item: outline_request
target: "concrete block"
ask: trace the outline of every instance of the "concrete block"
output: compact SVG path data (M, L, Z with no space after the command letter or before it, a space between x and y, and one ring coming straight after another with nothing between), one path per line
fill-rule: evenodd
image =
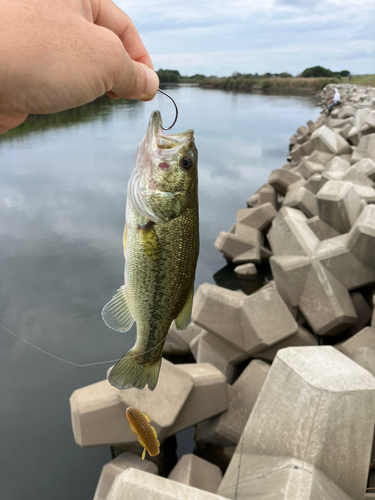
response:
M236 445L254 406L257 398L269 371L270 366L266 363L260 360L252 360L232 386L227 385L228 395L228 409L221 414L211 419L204 421L197 426L195 441L198 443L206 443L225 446Z
M194 487L207 492L216 493L222 478L222 474L219 467L193 454L187 454L182 456L169 475L168 478L179 483Z
M225 255L227 257L232 259L239 257L241 261L242 255L245 260L252 261L256 263L261 263L260 248L256 246L253 242L247 240L247 238L237 236L237 235L222 231L219 234L214 244L215 248Z
M304 187L310 191L314 194L318 194L317 193L325 183L327 181L318 173L312 175L311 176L305 184Z
M167 338L165 343L163 347L163 354L176 355L186 355L190 354L189 342L183 338L183 337L180 333L176 328L174 322L173 322L169 330Z
M256 358L272 363L278 351L285 348L289 347L308 346L318 346L318 341L317 337L301 326L299 324L296 334L256 354Z
M317 193L317 198L320 218L340 233L344 233L348 232L356 220L362 208L361 200L350 182L332 181L328 181Z
M106 445L112 445L137 442L137 438L130 430L126 415L126 407L131 406L139 407L140 402L143 409L150 417L161 442L167 437L166 430L174 424L194 385L192 378L180 368L163 359L158 384L154 391L139 391L135 389L128 389L124 391L120 391L109 384L107 380L90 385L74 391L70 399L71 414L74 437L77 444L82 447Z
M375 273L374 266L368 265L364 263L355 255L351 251L348 247L350 244L357 248L359 254L368 252L371 239L367 240L361 237L362 232L355 230L350 233L342 235L322 241L319 245L316 251L315 258L327 269L349 290L353 290L371 283L375 280ZM353 234L353 238L349 241L350 234Z
M209 331L228 341L237 350L243 344L241 324L241 314L240 310L245 296L242 292L237 292L206 283L199 286L194 298L192 315L194 322Z
M116 477L128 468L132 468L144 471L153 474L158 474L158 469L156 465L148 460L147 459L143 460L138 456L128 452L125 452L120 455L103 466L97 487L94 496L94 500L105 500L110 489Z
M213 285L205 284L199 287L193 307L193 317L195 322L207 330L220 337L236 349L242 350L248 355L256 352L294 334L297 329L297 324L276 289L266 286L250 296L227 290ZM274 314L268 313L271 308Z
M369 204L371 204L375 203L375 189L369 186L367 186L359 184L353 184L354 189L359 197L365 202Z
M369 306L366 300L362 294L356 291L355 291L350 294L358 319L351 329L351 332L353 335L361 330L369 323L371 319L372 311Z
M375 379L371 374L331 346L287 348L279 351L274 361L236 449L235 453L217 493L231 498L238 478L239 498L270 498L272 480L263 472L267 469L282 472L286 467L280 463L293 458L305 462L296 467L306 470L306 463L316 468L330 481L330 487L324 496L316 491L316 499L346 498L338 495L340 490L354 500L363 500L365 492L371 448L371 441L375 420ZM299 498L313 498L300 494ZM335 484L339 490L333 490ZM305 481L299 483L302 487Z
M350 357L357 363L371 373L375 378L375 350L371 349L367 347L358 347Z
M364 264L368 267L372 274L375 270L375 262L374 258L375 252L375 205L369 205L364 208L359 216L356 220L354 225L348 236L347 249Z
M329 128L325 125L323 125L317 129L312 133L311 140L314 146L317 150L333 154L338 154L336 139L336 134Z
M106 500L160 500L186 500L187 498L193 500L224 500L221 496L205 491L168 479L150 474L136 469L130 468L117 476L110 490Z
M217 369L209 363L201 363L197 364L191 363L178 365L179 369L189 376L193 382L194 386L183 407L172 426L167 429L166 434L171 436L202 421L210 418L224 411L228 406L226 386L226 380L223 374Z
M341 180L344 181L352 182L354 184L361 184L365 186L375 187L374 186L374 182L368 177L362 173L358 171L355 165L354 165L347 170L342 177Z
M367 123L370 127L375 128L375 111L373 110L367 115L366 120L366 125Z
M314 148L313 144L311 140L307 140L307 141L302 144L301 143L300 149L302 157L304 156L308 156L309 155L313 152Z
M355 108L352 106L349 105L345 105L341 107L338 113L338 117L341 118L346 118L354 116L356 112L356 108Z
M309 219L306 223L313 231L318 238L322 241L339 235L337 231L322 220L321 220L319 216L316 216Z
M259 230L264 231L268 229L273 219L276 215L276 211L274 206L270 203L265 203L260 206L248 209L242 209L238 210L237 215L236 222L246 225Z
M235 365L242 361L245 356L243 351L238 349L234 348L233 344L229 344L219 337L209 332L206 332L193 340L192 351L195 359L197 363L209 363L216 367L226 378L227 382L231 382L233 377Z
M353 356L355 351L359 348L366 347L370 349L375 351L375 327L366 327L347 340L341 345L341 351L348 356L351 357Z
M268 500L272 499L283 500L354 500L340 489L317 468L303 461L288 457L267 457L247 455L242 457L239 467L242 472L237 487L237 476L230 477L225 476L218 491L227 498L241 500L256 498L256 500Z
M300 144L295 144L290 152L290 155L292 159L292 161L298 163L300 160L302 155L301 146Z
M318 262L313 261L309 269L303 291L299 301L299 308L315 334L320 335L336 335L356 323L357 317L354 307L347 290L339 280L327 269Z
M356 127L358 131L359 130L361 129L366 122L366 120L370 112L370 108L366 108L362 109L357 109L357 110L354 116L354 127Z
M270 260L270 264L272 272L278 291L285 302L291 307L297 307L299 304L301 296L305 287L306 281L311 265L311 259L306 256L291 256L275 255Z
M356 163L355 164L355 168L361 173L365 175L371 180L375 183L375 162L369 158L363 158L363 159Z
M357 150L356 151L359 155L361 158L358 159L367 158L365 157L372 159L374 162L375 158L375 133L373 134L366 135L360 138Z
M337 156L333 158L326 164L325 171L334 172L338 172L345 173L350 167L350 162L343 160L341 157Z
M258 197L257 206L263 205L264 204L271 203L275 208L276 210L277 205L277 201L276 192L272 186L268 184L266 184L260 188L258 192Z
M291 336L297 332L297 323L276 289L266 286L249 296L246 296L241 307L242 342L239 347L246 350L249 355L257 352ZM268 313L272 310L272 314Z
M245 264L237 266L234 270L234 271L238 278L243 279L254 279L258 277L258 272L256 266L252 263L247 263L249 264Z
M248 198L247 198L246 202L248 207L255 207L258 203L259 198L259 194L257 193L254 194ZM275 203L276 205L276 202Z
M294 173L280 168L271 172L268 183L278 192L285 195L289 186L304 178L300 174Z
M283 205L301 210L307 217L312 217L318 214L318 206L316 198L313 193L304 187L300 187L300 188L289 191L286 195L284 200Z
M351 123L347 123L346 125L338 130L337 131L347 142L349 138L349 132L350 132L352 128L352 124Z
M311 155L305 158L304 159L304 160L315 163L324 165L324 166L335 156L333 153L329 153L325 151L315 150Z
M272 227L268 234L268 239L272 250L275 255L287 255L300 256L313 255L315 249L319 243L319 239L305 223L307 218L296 209L288 207L284 207L280 209L277 217L273 221Z

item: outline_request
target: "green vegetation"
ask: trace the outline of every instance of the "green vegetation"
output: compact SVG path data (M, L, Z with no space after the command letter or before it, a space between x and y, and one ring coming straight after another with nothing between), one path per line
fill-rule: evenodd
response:
M199 82L199 85L204 88L210 88L241 91L251 91L256 90L271 93L316 93L323 89L329 83L339 83L338 78L301 78L295 77L261 78L240 77L240 78L227 77L225 78L207 78Z
M350 78L344 78L341 80L345 83L356 84L366 86L370 85L371 86L375 87L375 75L373 74L371 75L363 75L353 76Z
M332 72L332 71L321 66L316 66L314 67L308 68L303 71L299 76L304 78L331 77L337 77L335 78L347 77L350 75L350 71L346 70L345 70L338 72Z
M196 74L189 77L187 76L183 76L176 70L168 70L158 69L157 73L159 77L160 83L188 83L197 82L202 79L207 78L202 74Z

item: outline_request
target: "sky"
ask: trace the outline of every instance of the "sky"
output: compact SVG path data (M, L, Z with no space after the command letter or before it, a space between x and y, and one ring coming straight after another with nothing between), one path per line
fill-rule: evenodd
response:
M134 23L153 61L155 69L178 69L183 76L201 73L206 75L227 76L234 72L263 74L267 72L273 73L288 72L296 76L306 68L321 65L334 71L349 70L353 74L375 73L375 0L191 0L187 1L165 0L115 0L116 4L126 12Z

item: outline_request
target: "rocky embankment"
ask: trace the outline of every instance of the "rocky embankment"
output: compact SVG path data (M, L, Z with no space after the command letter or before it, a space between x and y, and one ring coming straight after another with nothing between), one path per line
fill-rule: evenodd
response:
M163 359L159 383L154 392L133 390L118 391L105 380L74 391L70 400L74 438L80 447L111 445L118 456L103 467L94 500L157 499L185 499L204 500L226 498L266 500L359 500L375 498L375 457L373 443L375 416L375 318L373 307L375 281L375 89L338 84L342 103L328 118L324 113L316 122L301 126L291 138L289 163L271 172L268 182L246 201L249 208L239 209L233 229L219 234L214 246L236 265L236 272L241 279L254 279L263 266L270 266L274 280L250 295L209 284L200 285L194 298L193 321L183 333L171 329L165 347L166 354L183 357L192 354L197 362L175 364ZM141 461L142 449L128 427L125 411L128 406L135 406L148 413L162 443L161 455ZM195 425L196 453L184 455L172 469L165 464L175 452L175 434ZM322 92L323 109L333 93L332 86Z

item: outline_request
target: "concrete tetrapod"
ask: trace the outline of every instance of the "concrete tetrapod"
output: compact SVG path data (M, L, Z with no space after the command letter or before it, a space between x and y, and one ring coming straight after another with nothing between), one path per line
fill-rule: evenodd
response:
M163 359L158 385L154 391L131 389L121 391L113 387L105 380L74 391L70 399L73 433L77 444L82 447L87 447L105 445L119 445L137 443L138 439L130 430L126 415L126 407L131 406L139 407L149 415L161 442L167 437L188 427L225 410L227 406L226 391L226 380L222 373L210 364L201 364L175 365ZM208 400L206 396L210 393L214 395L212 400Z
M213 493L216 493L222 478L222 474L219 467L193 454L187 454L182 456L171 472L168 477L171 480Z
M218 493L232 499L238 477L238 500L255 497L263 500L270 498L272 481L283 483L285 492L290 481L289 475L284 471L286 462L295 459L301 462L295 466L306 470L316 467L325 478L320 480L327 484L326 493L319 496L307 495L302 482L295 484L300 496L293 495L273 498L328 500L350 498L354 500L364 500L375 419L375 378L367 371L331 346L291 347L279 351L272 366L238 444L234 455L219 487ZM335 494L329 495L330 488Z
M116 477L125 470L129 468L133 468L154 474L158 474L158 469L156 465L148 460L143 460L138 456L128 452L125 452L120 455L103 466L94 497L94 500L105 500L110 489Z
M184 500L224 500L223 497L174 481L147 473L136 469L130 468L117 476L107 496L106 500Z
M357 315L348 291L375 282L375 205L368 205L363 210L348 233L320 241L307 223L306 217L299 211L288 207L282 208L274 220L268 236L274 255L270 260L270 264L278 291L287 304L292 307L299 307L315 333L321 335L334 335L350 327L357 322Z

